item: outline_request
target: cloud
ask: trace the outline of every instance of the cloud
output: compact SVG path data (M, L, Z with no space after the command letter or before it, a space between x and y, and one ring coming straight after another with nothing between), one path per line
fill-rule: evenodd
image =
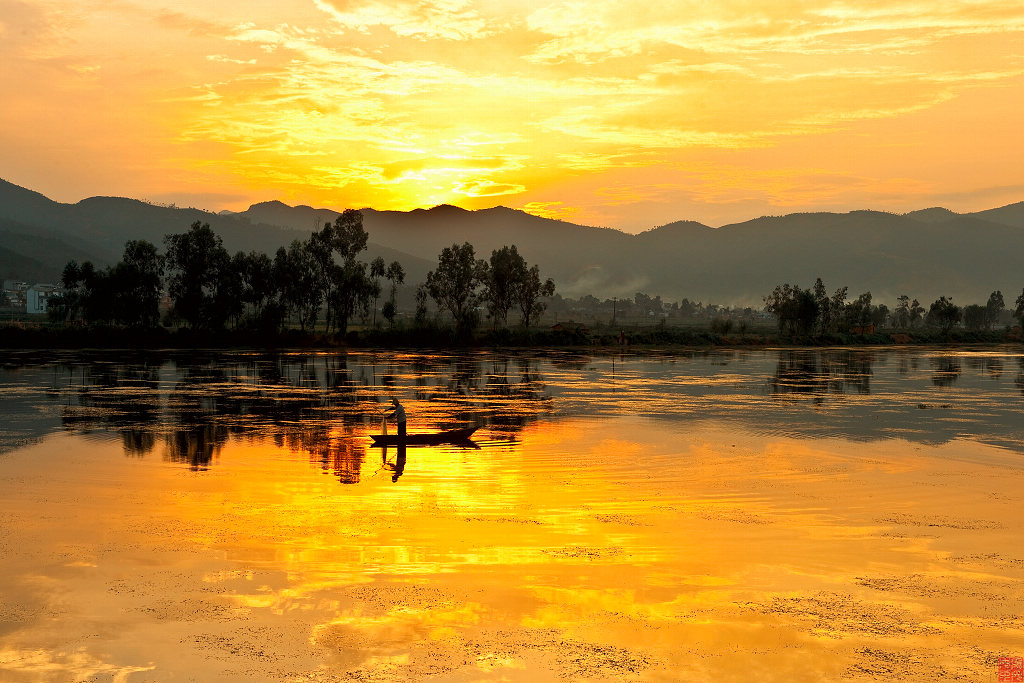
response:
M580 211L579 207L569 206L560 201L535 201L529 202L522 206L522 210L533 215L558 220L569 220Z
M146 195L169 168L191 183L227 183L226 193L311 193L302 201L390 208L456 202L475 207L508 192L553 213L572 205L578 220L622 222L628 193L602 190L635 185L635 195L652 206L739 205L749 201L780 203L878 195L880 183L924 193L955 186L963 168L987 167L977 186L1013 185L1020 179L1010 160L1024 152L1010 125L1022 102L1024 6L1010 0L866 3L852 0L738 0L677 2L454 0L320 0L301 6L219 4L185 0L166 10L126 0L91 6L12 0L0 5L0 58L13 67L0 71L0 84L7 96L0 120L5 131L35 130L52 156L18 163L43 167L81 158L82 166L137 167L149 184L125 194ZM767 169L818 169L833 180L837 171L872 180L845 189L834 182L789 183L767 174ZM85 157L103 146L137 150L128 160ZM962 131L954 155L946 143L952 114ZM969 150L980 145L990 150L987 162ZM901 168L887 173L869 171L870 164ZM25 147L7 132L7 149ZM660 173L677 190L658 189ZM51 113L58 99L66 113Z
M479 14L468 0L400 0L385 2L370 0L314 0L314 4L344 28L362 31L375 27L384 27L399 36L425 40L430 39L463 40L486 37L494 31L486 19Z
M487 180L456 181L453 188L456 193L469 197L486 197L519 194L527 190L524 185L512 183L498 183Z

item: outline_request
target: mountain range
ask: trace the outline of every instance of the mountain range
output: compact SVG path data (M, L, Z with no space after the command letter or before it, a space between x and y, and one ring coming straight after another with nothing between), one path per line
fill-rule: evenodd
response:
M788 282L809 288L820 275L830 290L846 285L851 296L870 290L876 300L893 304L902 293L927 303L941 295L952 296L958 304L985 303L990 292L1001 289L1009 305L1024 285L1024 206L1024 202L963 215L938 206L901 215L876 211L854 211L847 213L800 213L756 219L715 228L691 221L674 222L634 235L612 229L578 225L501 207L471 211L447 205L404 212L361 209L370 244L365 257L401 261L413 286L422 281L443 247L468 240L481 258L505 244L514 244L529 262L539 264L542 274L553 278L563 296L630 297L638 291L672 300L684 298L723 304L755 305L778 284ZM90 260L99 265L115 263L128 239L147 239L162 247L165 234L185 231L195 220L210 224L230 251L257 249L270 253L336 218L338 211L264 201L237 213L160 206L126 198L94 197L72 204L55 202L38 193L0 179L0 278L55 281L67 259Z

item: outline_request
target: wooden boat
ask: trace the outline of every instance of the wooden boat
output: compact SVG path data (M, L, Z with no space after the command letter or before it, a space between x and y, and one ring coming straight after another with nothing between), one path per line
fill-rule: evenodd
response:
M476 431L476 427L471 428L453 429L434 433L406 434L403 440L397 433L387 434L376 434L370 436L373 440L372 446L401 445L433 445L469 442L471 435Z

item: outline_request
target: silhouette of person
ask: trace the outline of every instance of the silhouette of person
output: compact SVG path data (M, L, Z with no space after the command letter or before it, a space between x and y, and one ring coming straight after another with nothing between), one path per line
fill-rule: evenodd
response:
M406 463L406 447L404 443L400 442L397 447L397 456L394 463L387 462L387 452L386 447L382 455L383 468L393 471L392 482L397 482L398 478L403 474Z
M404 440L406 436L406 413L404 408L397 398L392 398L393 407L388 413L388 415L394 416L396 420L398 428L398 436L400 440Z

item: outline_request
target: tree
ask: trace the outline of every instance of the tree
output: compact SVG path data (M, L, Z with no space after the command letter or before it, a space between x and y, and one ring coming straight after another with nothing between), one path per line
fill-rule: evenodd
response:
M115 308L115 317L118 322L128 326L155 327L159 321L159 306L164 268L164 259L158 254L156 245L144 240L133 240L126 243L122 260L113 269L108 275L116 301Z
M310 324L314 329L319 312L320 302L326 302L326 326L329 332L332 322L332 308L334 281L333 269L335 265L334 248L335 231L333 225L326 222L322 230L313 232L308 240L301 244L306 253L301 260L304 265L309 271L307 275L308 285L318 292L316 311L312 313Z
M913 299L909 308L909 321L910 327L913 327L922 320L925 310L917 299Z
M987 307L975 304L971 304L963 307L963 319L964 325L968 330L977 331L984 329L988 326L988 311Z
M312 329L324 299L324 291L316 263L305 242L293 240L287 250L279 249L275 258L275 278L278 283L285 309L290 317L293 313L297 318L301 330Z
M795 319L795 314L793 286L788 283L777 285L771 293L763 298L765 311L777 317L779 333L782 333L786 324L789 323L791 330L793 325L792 321Z
M494 321L506 326L508 313L516 301L517 291L526 280L528 268L525 259L518 253L516 245L502 247L492 252L485 274L485 288L484 297L487 302L489 313Z
M373 315L372 325L376 328L376 317L377 303L380 292L380 288L379 284L380 278L385 276L386 272L386 267L384 259L378 255L370 264L369 273L372 280L374 288Z
M954 325L958 323L961 319L962 315L961 309L954 304L951 298L943 296L932 303L927 316L928 323L941 328L944 333L948 333Z
M385 277L391 282L389 299L385 304L382 313L384 318L388 321L389 327L393 327L395 318L397 311L396 303L397 293L397 287L405 282L405 272L399 261L393 261L387 268L385 272Z
M225 293L221 291L225 273L230 264L230 258L223 246L222 239L212 231L209 224L203 224L198 221L192 224L188 232L179 234L170 234L165 237L166 263L169 274L168 289L176 313L193 329L221 329L226 321L225 309L220 299Z
M823 335L830 331L832 323L832 314L830 302L826 289L821 278L818 276L812 289L814 299L818 309L818 325L819 333Z
M65 266L62 273L61 281L63 293L51 298L48 304L48 314L51 320L65 322L77 319L81 311L84 293L81 283L83 279L81 266L74 260L70 260Z
M869 291L859 295L857 299L847 304L845 310L847 324L851 326L866 326L872 323L874 308L872 305L872 296Z
M1000 315L1005 308L1002 292L998 290L991 293L986 306L986 316L985 323L987 328L991 329L992 325L998 323Z
M362 225L363 217L359 210L347 209L335 219L331 241L331 245L335 258L334 266L331 270L331 285L328 295L328 304L334 315L334 326L341 335L346 333L349 319L358 310L365 310L379 294L379 286L367 275L367 264L356 260L357 255L367 248L368 235Z
M516 298L522 317L523 326L528 329L532 321L542 314L547 305L541 298L554 296L555 290L555 282L549 278L542 282L540 277L539 266L534 265L527 271L524 279L516 290Z
M264 329L277 329L279 325L279 308L275 305L279 290L275 277L275 263L263 252L252 251L247 254L240 252L234 257L239 278L241 303L247 309L248 321L252 326Z
M819 305L814 293L796 286L786 283L776 287L770 295L764 297L765 310L778 318L779 330L780 334L788 324L790 334L799 331L803 334L810 334L813 330L815 321L818 320Z
M480 290L486 278L486 261L476 259L473 246L466 241L462 246L454 244L450 247L445 247L440 254L437 269L429 272L426 279L426 291L436 303L439 309L449 311L454 320L457 332L461 334L468 334L476 324L477 319L476 306L481 299Z
M333 266L332 275L333 286L330 297L330 305L334 312L334 327L342 336L346 333L349 319L358 311L365 311L379 293L379 287L367 276L367 264L348 257L342 264Z
M414 319L414 323L417 327L421 328L425 326L427 321L427 300L429 296L426 283L422 283L417 287L415 295L416 305Z
M829 307L831 318L831 330L834 331L846 327L845 323L842 319L846 309L846 298L849 287L845 286L836 290L830 300Z
M910 298L906 295L902 295L897 298L897 306L894 312L893 317L894 326L899 329L904 329L909 326L909 316Z
M1024 291L1022 291L1021 295L1016 299L1015 304L1014 316L1016 317L1021 325L1024 326Z

